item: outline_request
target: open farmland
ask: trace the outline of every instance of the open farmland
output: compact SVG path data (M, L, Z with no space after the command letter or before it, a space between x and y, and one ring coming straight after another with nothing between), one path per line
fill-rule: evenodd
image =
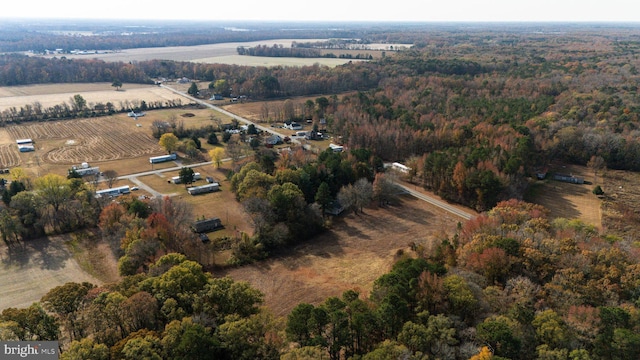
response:
M97 162L127 158L132 158L163 152L156 140L142 130L134 131L128 126L122 126L125 119L114 117L60 121L7 127L6 130L13 139L30 138L36 142L37 151L41 153L41 160L49 163L70 165L85 162ZM64 143L58 143L54 140L62 140Z
M138 104L142 101L149 103L160 102L158 103L179 102L186 104L191 102L187 99L159 86L134 84L124 84L123 88L117 91L108 83L75 83L73 84L53 84L7 87L0 87L0 112L13 107L18 108L39 103L45 109L66 103L70 104L74 95L79 94L85 99L90 108L99 103L105 104L110 101L116 108L129 108L134 104Z
M106 53L81 55L65 54L68 59L98 59L111 62L145 61L158 59L162 60L185 61L201 63L215 63L252 66L300 66L318 64L329 66L335 66L347 63L351 59L308 58L266 57L240 56L236 52L238 46L251 47L259 45L265 45L270 47L276 44L286 47L290 47L292 42L302 40L290 39L277 39L273 40L264 40L249 42L236 42L190 46L177 46L146 48L128 49ZM324 39L304 39L305 42L320 41ZM57 55L47 55L52 57Z

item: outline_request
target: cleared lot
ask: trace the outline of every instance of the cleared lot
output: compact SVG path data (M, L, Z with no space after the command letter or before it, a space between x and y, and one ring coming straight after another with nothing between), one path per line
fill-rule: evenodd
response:
M30 306L34 302L39 301L41 297L53 288L68 282L81 282L86 281L95 284L102 284L99 280L83 271L66 246L62 237L49 237L24 242L24 246L9 250L3 243L0 249L0 287L2 291L0 297L0 310L10 307L22 308Z

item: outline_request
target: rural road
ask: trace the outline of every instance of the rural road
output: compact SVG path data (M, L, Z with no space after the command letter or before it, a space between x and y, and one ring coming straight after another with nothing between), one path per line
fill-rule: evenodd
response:
M397 185L407 193L419 199L427 202L466 220L470 220L475 214L467 212L429 195L419 192L397 182ZM248 125L252 124L261 130L277 135L283 138L287 135L279 133L272 128L256 124L250 120L244 118L218 107L184 93L168 86L161 84L160 86L177 94L187 98L197 103L210 108L233 118ZM292 138L292 143L301 144L298 140ZM167 171L178 170L181 168L164 169ZM191 165L195 167L205 163ZM140 174L135 174L135 176L140 176Z
M476 215L469 212L467 212L438 199L432 196L427 195L417 191L405 185L398 183L395 184L407 193L419 199L430 203L448 212L458 216L468 221Z
M282 138L286 137L287 135L274 130L274 128L261 125L257 124L252 121L232 113L217 106L211 104L170 87L162 84L160 86L179 95L187 98L197 103L212 109L230 117L239 121L247 125L253 124L256 128L269 133L280 136ZM300 144L299 140L292 138L291 142L296 144Z

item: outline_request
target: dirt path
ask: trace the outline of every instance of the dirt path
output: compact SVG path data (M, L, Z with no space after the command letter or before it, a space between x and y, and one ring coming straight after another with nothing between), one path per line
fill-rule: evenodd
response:
M9 249L4 243L0 248L0 310L12 307L20 308L27 307L37 301L52 288L68 282L81 282L85 281L100 285L100 281L85 273L74 259L61 238L51 237L32 240L25 243L24 247L20 246Z

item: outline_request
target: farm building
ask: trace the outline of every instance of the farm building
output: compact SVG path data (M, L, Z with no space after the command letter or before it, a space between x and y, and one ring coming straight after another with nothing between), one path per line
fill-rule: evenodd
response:
M35 147L32 145L18 145L18 148L20 152L28 152L35 151Z
M166 155L151 157L149 158L149 162L152 164L170 161L175 160L177 157L175 153L170 154Z
M31 145L33 143L32 139L28 138L24 139L17 139L16 142L19 145Z
M113 197L118 196L122 194L126 194L130 193L130 189L128 185L124 185L126 186L122 186L113 188L105 189L96 191L96 197L98 198L104 196L109 196Z
M180 176L174 176L173 178L172 176L171 182L174 184L180 184L181 182ZM201 175L199 172L195 172L193 175L193 179L194 181L199 180L201 179Z
M219 191L219 183L209 183L211 184L200 185L202 186L190 187L186 191L191 195L195 195L212 192Z
M584 179L580 177L572 176L574 175L558 174L553 174L553 179L558 181L571 183L578 184L584 184Z
M199 220L194 223L191 228L194 232L199 233L204 233L223 228L220 218L208 218L210 219Z

